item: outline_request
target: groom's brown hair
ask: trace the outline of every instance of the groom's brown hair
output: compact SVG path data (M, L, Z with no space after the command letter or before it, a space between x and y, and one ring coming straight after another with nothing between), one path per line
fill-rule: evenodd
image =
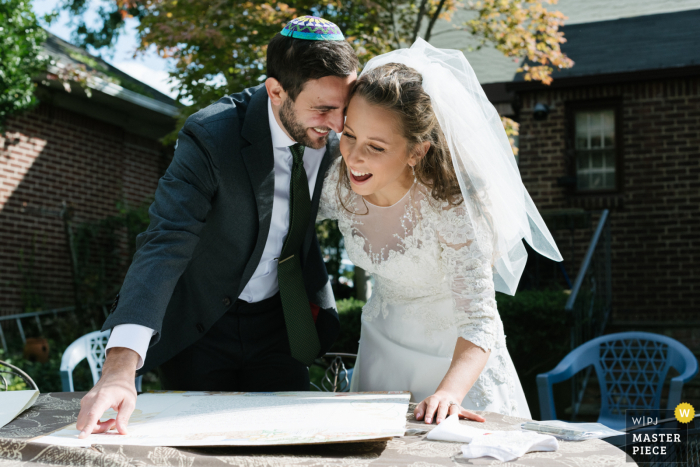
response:
M359 65L359 61L352 47L347 41L313 40L307 40L289 37L278 34L269 43L267 51L267 77L275 78L293 101L303 89L304 84L310 80L318 79L328 76L346 77L357 71Z

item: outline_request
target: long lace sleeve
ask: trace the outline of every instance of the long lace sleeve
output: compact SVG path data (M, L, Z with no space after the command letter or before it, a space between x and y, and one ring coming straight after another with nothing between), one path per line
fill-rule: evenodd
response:
M339 169L340 157L338 157L331 165L326 174L323 185L316 222L317 222L327 219L333 220L338 218L338 214L340 206L340 202L338 198L337 187L339 175L338 171Z
M485 351L493 349L498 343L498 332L500 320L495 299L495 291L490 257L490 253L482 251L478 248L474 230L464 205L443 207L438 234L442 249L441 258L446 271L454 303L455 323L458 329L459 336L480 347Z

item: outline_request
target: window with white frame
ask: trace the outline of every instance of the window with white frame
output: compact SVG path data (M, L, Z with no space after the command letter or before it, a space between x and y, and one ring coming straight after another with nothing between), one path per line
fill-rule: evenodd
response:
M585 110L575 112L575 140L576 162L576 173L577 189L582 191L597 190L611 190L616 188L616 159L615 136L615 111L611 109L604 110Z

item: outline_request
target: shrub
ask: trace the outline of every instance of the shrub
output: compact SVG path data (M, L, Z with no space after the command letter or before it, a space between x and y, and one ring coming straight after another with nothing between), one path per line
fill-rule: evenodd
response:
M522 290L511 296L498 293L496 297L499 313L503 322L508 350L518 374L533 417L539 418L539 405L536 382L536 375L550 370L570 351L570 316L563 310L568 296L561 290Z
M353 298L338 300L336 301L340 322L340 335L334 344L331 348L330 352L349 353L356 354L358 350L361 327L361 318L362 308L366 302Z
M60 368L62 352L52 352L48 362L42 363L25 359L20 354L6 355L0 349L0 360L4 360L20 368L32 378L42 393L62 391L62 385L60 375ZM74 386L77 391L81 391L89 390L92 386L92 377L86 359L74 369L73 374ZM23 381L15 377L10 385L10 390L17 390L28 389ZM50 341L50 346L53 347L56 343Z
M504 325L507 346L517 370L522 371L521 377L537 374L552 369L570 349L570 327L567 315L564 308L568 295L560 291L538 291L526 290L518 292L515 296L497 294L497 302L498 310Z
M55 315L46 315L41 317L42 329L38 328L33 320L24 320L24 330L27 337L43 337L47 339L49 350L49 361L43 363L24 358L23 353L24 346L18 332L5 323L6 338L9 352L5 353L0 349L0 360L5 360L20 368L33 379L42 393L62 391L60 372L61 359L66 348L75 340L85 334L96 330L96 323L92 316L84 312L68 312ZM73 371L74 388L80 392L92 388L92 378L88 363L85 359Z

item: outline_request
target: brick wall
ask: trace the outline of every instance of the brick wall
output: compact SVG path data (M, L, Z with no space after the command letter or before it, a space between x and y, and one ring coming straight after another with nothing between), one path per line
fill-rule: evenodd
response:
M122 129L48 104L42 104L36 109L8 121L6 138L0 137L0 266L0 315L23 311L23 294L38 294L47 308L73 304L73 293L69 259L63 224L58 216L63 200L74 208L74 221L81 222L98 219L116 214L116 203L123 200L135 206L152 196L165 164L164 150L161 143L128 133Z
M700 333L688 330L700 322L700 159L700 77L608 85L598 85L520 92L521 104L520 169L523 180L539 209L556 209L578 207L593 211L611 209L613 291L614 297L613 322L687 323L686 329L676 328L685 344L700 350ZM605 195L575 195L556 182L567 174L566 141L567 118L565 113L567 103L609 98L621 101L622 165L623 175L622 186L618 193ZM568 232L554 232L571 276L576 274L592 231L578 231L574 238L574 257L572 262ZM551 107L548 119L541 121L533 120L533 107L538 101Z

